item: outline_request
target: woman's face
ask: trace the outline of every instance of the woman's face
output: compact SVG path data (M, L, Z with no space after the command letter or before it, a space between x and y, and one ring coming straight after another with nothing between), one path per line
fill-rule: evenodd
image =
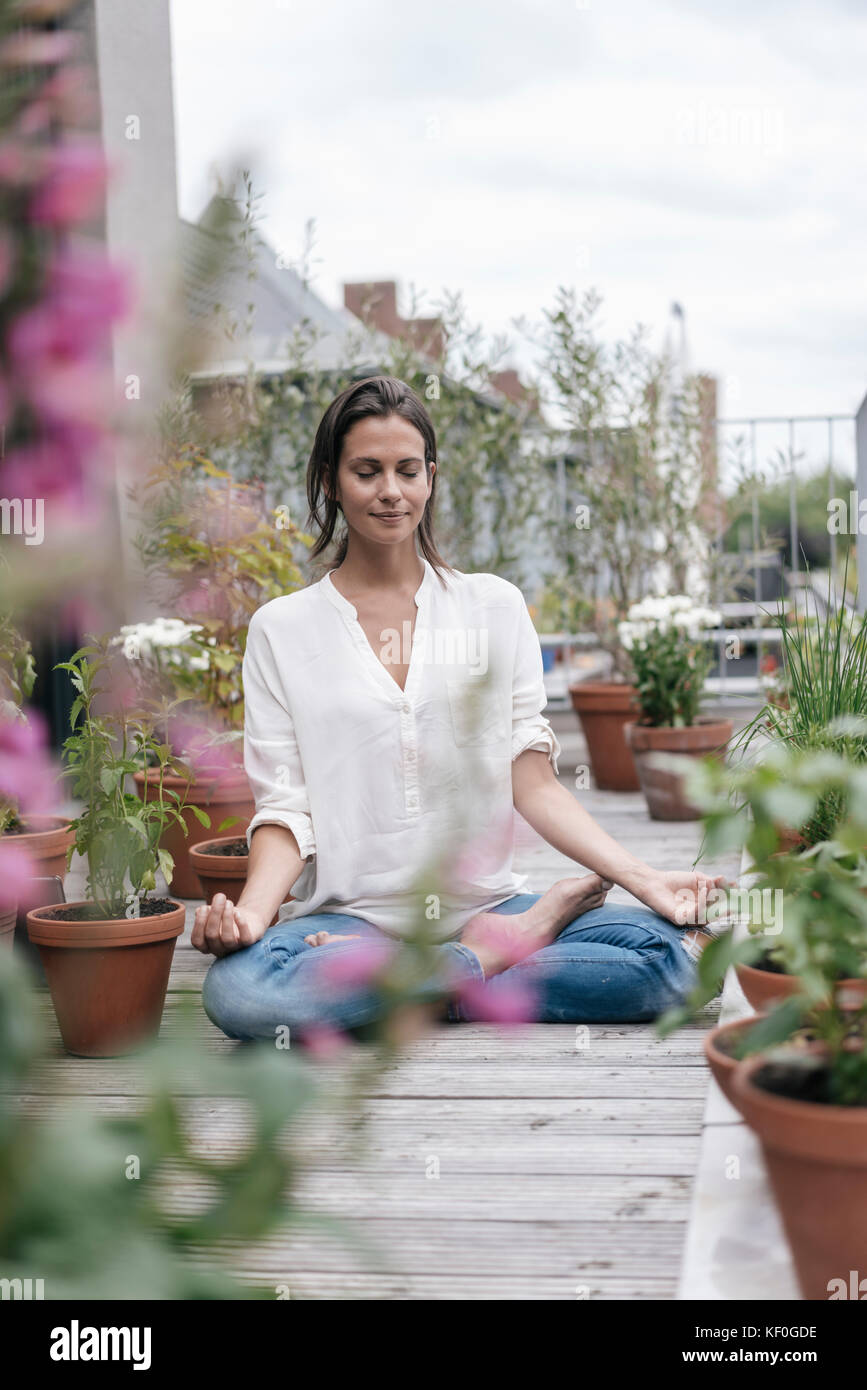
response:
M379 543L395 544L408 538L419 525L430 493L435 464L431 463L429 476L425 469L423 437L413 425L398 415L383 417L369 416L355 423L344 437L338 468L337 493L348 526L365 538Z

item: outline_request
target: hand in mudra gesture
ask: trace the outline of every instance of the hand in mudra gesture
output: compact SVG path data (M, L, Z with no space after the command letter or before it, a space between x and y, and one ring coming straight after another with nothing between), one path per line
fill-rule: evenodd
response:
M673 870L657 872L639 896L644 903L677 926L692 927L705 924L708 919L708 907L722 900L720 891L727 884L726 875L711 876L702 872Z
M197 907L191 938L191 945L201 952L220 957L254 943L263 936L268 926L262 915L249 908L238 907L222 893L216 893L210 904Z

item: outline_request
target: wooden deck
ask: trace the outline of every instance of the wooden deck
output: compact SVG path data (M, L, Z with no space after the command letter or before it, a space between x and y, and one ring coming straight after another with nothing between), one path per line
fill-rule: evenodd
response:
M307 1163L297 1194L309 1211L346 1219L348 1238L295 1228L250 1247L225 1251L226 1263L241 1279L303 1299L667 1299L675 1297L697 1160L708 1079L700 1042L714 1012L698 1023L661 1042L649 1025L591 1025L588 1046L576 1049L575 1026L445 1025L409 1046L399 1063L385 1069L365 1094L365 1148L352 1163L342 1154L339 1106L312 1114L295 1136ZM37 1075L21 1106L39 1114L60 1085L69 1103L113 1114L130 1113L142 1089L136 1061L88 1061L64 1057L57 1038L55 1059ZM700 839L697 826L652 823L641 795L580 792L590 812L622 843L657 867L690 867ZM244 1106L240 1101L191 1093L187 1113L196 1142L213 1156L234 1154L245 1142ZM176 951L163 1029L171 1037L184 996L197 992L210 960L190 948L189 923ZM541 891L575 867L524 828L515 867L530 874L528 889ZM564 749L560 772L567 787L582 750L571 714L553 717ZM196 1025L215 1050L234 1049L201 1013ZM344 1064L318 1062L339 1092ZM172 1200L195 1206L196 1190L179 1184ZM738 855L719 862L716 871L737 874ZM179 1076L180 1092L194 1089Z

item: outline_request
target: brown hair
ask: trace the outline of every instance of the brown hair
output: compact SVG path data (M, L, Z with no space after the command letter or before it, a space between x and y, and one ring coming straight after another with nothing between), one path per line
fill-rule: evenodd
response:
M423 403L408 384L394 377L379 375L357 381L341 392L326 409L317 429L307 469L308 528L313 523L320 531L309 555L314 558L327 548L333 537L340 508L335 495L340 454L345 436L354 424L365 417L397 415L415 427L424 439L425 470L430 477L430 463L436 461L436 438L434 425ZM419 546L422 554L437 572L440 582L444 584L441 571L454 572L438 551L433 534L433 516L436 488L436 473L434 473L429 497L418 528ZM344 528L331 569L341 564L347 552L348 531Z

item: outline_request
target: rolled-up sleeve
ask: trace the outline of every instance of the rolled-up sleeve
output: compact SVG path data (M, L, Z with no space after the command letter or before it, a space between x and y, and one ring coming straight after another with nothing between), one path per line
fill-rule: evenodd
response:
M555 773L559 772L558 761L562 749L552 728L542 712L547 703L540 642L522 594L517 588L517 637L513 673L512 696L512 734L511 757L513 762L527 748L547 752Z
M305 859L315 857L316 846L305 781L292 718L281 692L279 676L270 643L254 615L249 627L242 671L245 705L244 742L244 767L254 796L255 812L245 835L249 849L253 833L259 825L269 823L280 824L291 830Z

